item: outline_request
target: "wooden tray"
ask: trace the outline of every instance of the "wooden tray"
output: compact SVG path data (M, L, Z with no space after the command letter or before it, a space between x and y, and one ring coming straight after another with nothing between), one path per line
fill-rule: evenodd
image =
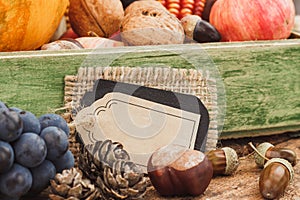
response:
M0 53L0 99L10 105L29 110L37 115L58 110L64 107L64 75L76 75L79 68L88 56L97 54L97 58L100 64L105 64L113 59L111 66L139 66L150 58L167 64L173 67L186 68L191 66L174 59L174 51L181 51L180 56L191 59L195 59L204 65L213 62L217 67L224 84L226 93L226 114L221 139L246 137L251 136L278 134L290 131L300 130L300 106L299 102L300 92L300 84L299 80L300 74L300 39L291 39L290 40L232 43L224 43L198 44L132 47L110 48L95 51L91 50L53 51L36 51L22 52ZM127 55L118 57L122 53Z

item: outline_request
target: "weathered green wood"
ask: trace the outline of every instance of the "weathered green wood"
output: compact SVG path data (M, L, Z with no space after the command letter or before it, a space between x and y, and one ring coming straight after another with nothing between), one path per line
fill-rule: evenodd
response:
M86 50L76 51L44 52L40 51L28 52L0 53L0 99L12 106L20 107L31 111L37 115L52 111L63 106L64 75L76 75L78 68L82 65L88 65L87 61L93 61L97 59L98 64L117 66L121 65L138 66L146 62L159 62L175 67L193 67L185 58L197 61L209 67L214 63L218 68L225 85L227 107L224 128L221 137L226 138L251 136L281 133L288 131L300 130L300 40L271 41L240 43L219 43L199 45L192 45L144 47L133 47L106 49L96 51ZM179 51L181 56L177 56Z

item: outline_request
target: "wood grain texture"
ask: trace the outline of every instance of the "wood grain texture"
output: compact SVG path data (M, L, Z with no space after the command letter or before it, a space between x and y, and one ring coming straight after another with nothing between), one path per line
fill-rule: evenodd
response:
M103 49L95 51L88 50L51 52L47 51L0 53L0 99L9 105L19 107L40 115L46 112L52 112L56 109L64 106L63 98L64 82L64 75L75 75L80 66L110 65L115 66L145 66L145 63L153 65L157 64L183 68L196 67L193 62L201 63L200 67L208 69L212 66L217 66L226 90L226 114L223 132L220 138L231 138L282 133L288 131L300 130L300 40L271 41L238 43L218 43L199 45L162 46L134 47Z
M227 50L219 52L218 57L214 55L214 51L209 54L214 58L214 62L218 65L220 72L225 84L226 90L227 112L225 125L225 130L235 130L223 137L235 137L238 132L243 131L243 134L249 136L267 134L266 132L272 133L276 133L298 129L299 131L300 117L300 68L299 64L300 58L300 51L299 44L296 46L270 46L243 48L239 48L240 51L234 55L233 52Z

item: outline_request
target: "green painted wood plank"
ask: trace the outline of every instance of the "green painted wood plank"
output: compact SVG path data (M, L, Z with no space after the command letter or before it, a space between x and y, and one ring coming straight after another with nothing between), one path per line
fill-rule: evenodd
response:
M300 120L300 55L300 47L297 39L294 45L286 45L285 40L283 47L279 44L247 47L238 47L239 51L235 56L230 49L225 49L217 53L212 51L209 54L214 58L214 62L218 65L226 86L227 110L224 138L237 137L241 131L243 136L249 136L280 133L288 131L292 131L299 130Z
M52 111L63 106L63 100L64 76L75 74L81 65L87 65L95 59L103 65L109 64L114 66L123 65L138 66L148 61L164 63L176 67L194 67L185 60L195 60L209 67L214 63L218 68L225 86L227 107L224 128L221 137L226 138L251 136L280 133L287 131L300 130L300 44L300 40L284 40L282 41L269 41L238 43L218 43L199 45L185 45L175 46L171 45L155 47L134 47L103 49L95 51L88 50L51 52L47 51L0 53L0 99L6 102L10 105L20 107L31 111L37 115ZM182 56L177 56L179 51ZM152 51L160 51L155 53Z

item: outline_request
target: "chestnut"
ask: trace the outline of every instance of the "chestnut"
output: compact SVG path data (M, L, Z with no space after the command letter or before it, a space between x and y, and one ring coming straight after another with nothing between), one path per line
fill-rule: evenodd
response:
M260 167L263 167L266 161L266 159L277 158L281 158L285 159L291 163L293 167L296 164L297 156L295 152L291 149L287 148L282 148L274 147L274 145L270 143L266 142L264 142L257 146L257 152L255 152L254 156L256 164Z
M259 180L259 189L262 196L267 199L276 199L282 195L284 194L286 188L293 179L294 172L292 166L287 160L280 158L272 158L265 164L264 168L261 173Z
M187 15L181 19L181 23L185 32L187 38L194 40L200 43L211 42L217 42L221 40L221 36L217 29L208 22L204 20L203 20L197 15Z
M157 151L153 152L148 161L147 171L152 184L159 194L163 196L186 195L196 196L201 194L205 191L209 184L212 178L213 174L213 168L211 163L205 154L199 151L191 149L185 149L178 145L173 144L159 149Z
M238 156L235 150L229 147L223 147L223 148L212 150L210 151L206 154L209 160L212 162L214 175L232 175L237 169L239 165L239 161Z

